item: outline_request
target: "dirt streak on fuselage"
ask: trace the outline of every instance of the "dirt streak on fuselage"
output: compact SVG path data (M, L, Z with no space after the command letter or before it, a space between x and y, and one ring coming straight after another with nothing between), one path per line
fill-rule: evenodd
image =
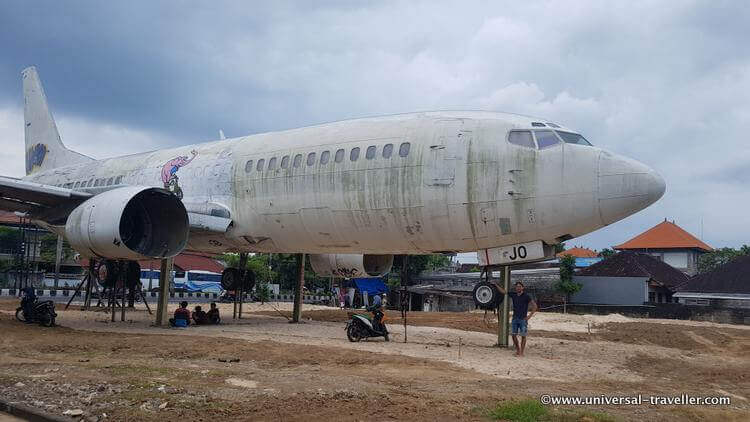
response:
M233 222L226 233L191 234L188 250L211 252L229 251L331 253L392 253L463 252L536 240L555 243L561 239L579 236L610 223L599 211L600 148L562 143L540 151L508 143L507 136L511 129L540 129L530 123L545 121L512 114L481 112L430 112L351 120L291 130L249 136L101 160L34 173L26 179L86 191L114 188L119 177L120 184L179 188L188 211L229 216ZM653 203L652 195L629 207L627 215ZM104 187L80 187L80 183L104 179ZM358 147L358 159L351 158ZM367 153L374 146L374 155Z

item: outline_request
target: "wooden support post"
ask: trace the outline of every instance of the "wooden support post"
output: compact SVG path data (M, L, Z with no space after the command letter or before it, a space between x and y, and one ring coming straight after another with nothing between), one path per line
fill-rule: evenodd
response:
M240 282L239 306L238 313L238 319L242 319L243 306L244 300L244 296L246 287L245 285L246 269L248 257L248 253L240 253L239 258Z
M59 280L60 268L62 256L63 240L62 236L58 235L57 240L56 255L55 268L54 285L54 289L57 290L59 286Z
M502 301L502 305L498 307L498 347L509 347L509 335L510 331L509 320L509 298L508 293L510 286L510 266L502 266L501 270L503 286L506 292ZM491 269L488 272L488 280L491 273Z
M168 308L167 310L169 295L169 287L173 262L173 258L161 259L159 293L160 291L159 300L157 306L157 313L155 325L160 326L168 326Z
M295 289L294 306L293 311L292 322L297 323L300 321L302 304L304 283L305 254L297 254L297 285Z
M403 297L402 298L402 312L404 331L404 343L406 343L408 339L407 334L407 313L411 308L411 293L407 291L408 281L408 255L402 255L402 265L400 277L401 289ZM406 303L403 301L406 300Z

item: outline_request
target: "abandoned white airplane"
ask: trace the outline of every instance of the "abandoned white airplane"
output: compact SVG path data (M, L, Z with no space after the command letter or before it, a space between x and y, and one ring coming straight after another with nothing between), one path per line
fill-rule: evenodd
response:
M25 105L26 178L0 178L0 209L25 213L32 221L62 235L81 255L106 260L132 260L173 256L185 250L218 253L226 251L308 253L315 271L323 275L355 276L380 275L392 268L393 255L478 251L481 263L495 264L543 258L551 253L551 245L594 231L634 213L657 201L665 191L664 179L644 164L594 147L577 132L543 119L493 112L428 112L351 120L99 160L66 149L60 138L34 66L22 71Z

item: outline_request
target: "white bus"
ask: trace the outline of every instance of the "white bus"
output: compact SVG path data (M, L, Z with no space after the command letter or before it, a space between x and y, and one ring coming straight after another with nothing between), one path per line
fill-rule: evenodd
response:
M223 290L221 286L221 274L213 272L200 270L189 270L187 271L172 271L172 278L174 282L174 287L176 291L216 293L221 293ZM159 289L160 269L141 269L141 280L144 290L154 291Z

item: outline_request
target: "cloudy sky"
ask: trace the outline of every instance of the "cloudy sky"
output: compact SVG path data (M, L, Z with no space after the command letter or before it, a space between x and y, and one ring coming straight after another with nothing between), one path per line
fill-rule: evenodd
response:
M230 137L378 114L440 109L478 109L515 112L543 117L580 130L594 144L637 159L657 169L667 181L667 194L652 207L613 225L568 243L599 249L621 242L667 218L700 237L715 247L750 244L750 7L739 1L487 2L362 2L348 1L282 2L20 1L6 0L0 3L0 157L4 175L23 176L23 118L20 71L28 65L37 65L64 142L68 147L98 158L215 139L220 128Z

